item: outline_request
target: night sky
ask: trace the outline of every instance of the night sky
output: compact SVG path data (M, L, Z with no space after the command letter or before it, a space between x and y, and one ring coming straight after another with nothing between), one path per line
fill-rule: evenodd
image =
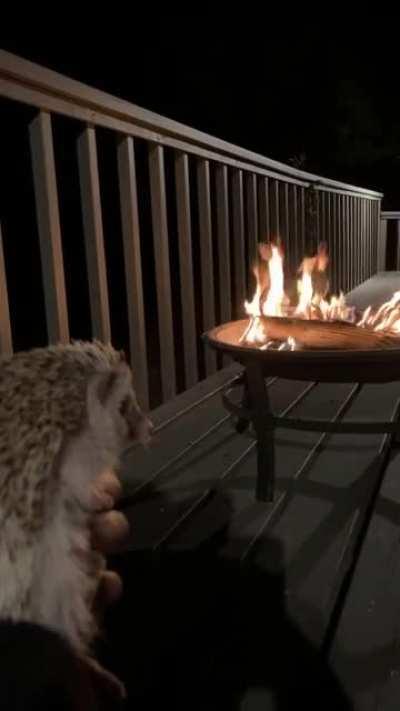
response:
M109 31L80 32L77 26L63 36L48 32L41 37L34 33L23 38L5 37L1 43L4 48L150 109L271 157L331 177L385 191L385 206L392 209L400 208L400 128L398 90L398 54L395 22L375 11L369 20L367 8L357 19L352 19L340 8L331 8L324 17L297 15L285 7L279 15L255 13L255 3L222 17L208 10L186 14L170 12L165 17L133 12L131 22L110 19Z

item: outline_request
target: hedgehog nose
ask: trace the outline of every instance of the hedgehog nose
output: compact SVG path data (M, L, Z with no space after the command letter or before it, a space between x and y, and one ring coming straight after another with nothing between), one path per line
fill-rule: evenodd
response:
M154 430L154 426L151 420L148 417L144 416L140 418L140 420L136 422L134 427L131 428L131 434L132 438L144 444L148 442L151 438L152 434Z
M145 417L145 421L143 427L147 441L149 441L153 435L154 431L155 428L153 423L149 418Z

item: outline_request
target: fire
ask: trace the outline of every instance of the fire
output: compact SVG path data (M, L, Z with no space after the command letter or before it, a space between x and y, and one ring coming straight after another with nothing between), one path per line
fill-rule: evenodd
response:
M327 276L327 268L329 261L326 245L321 244L314 256L304 258L298 270L295 296L290 300L285 290L284 253L281 244L263 243L259 245L259 259L252 269L257 283L253 299L244 303L245 310L249 317L249 323L240 341L253 344L263 350L271 348L282 350L294 350L299 347L294 338L289 336L285 342L279 343L270 339L261 316L285 317L309 320L345 322L376 331L384 331L391 335L400 335L400 291L394 293L391 299L375 310L370 305L361 315L356 313L355 308L347 304L343 291L336 295L329 295L329 284Z

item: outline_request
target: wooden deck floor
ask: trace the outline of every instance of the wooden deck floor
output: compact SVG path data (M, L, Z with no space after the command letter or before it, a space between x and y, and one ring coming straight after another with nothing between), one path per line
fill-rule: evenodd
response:
M387 440L381 435L321 435L317 433L277 431L277 493L272 505L254 501L256 461L254 440L247 434L237 435L221 403L220 390L239 370L234 364L153 413L157 433L150 451L135 450L127 456L123 475L131 533L126 549L114 561L125 577L125 599L107 616L107 642L101 654L127 680L133 708L214 709L257 709L305 707L319 709L398 709L400 705L400 502L399 456L396 450L384 469ZM346 419L390 419L400 396L400 384L372 386L318 384L296 404L308 383L278 380L268 385L274 409L281 412L291 406L297 416L340 418L346 408ZM359 304L385 297L400 286L400 273L375 277L351 296Z

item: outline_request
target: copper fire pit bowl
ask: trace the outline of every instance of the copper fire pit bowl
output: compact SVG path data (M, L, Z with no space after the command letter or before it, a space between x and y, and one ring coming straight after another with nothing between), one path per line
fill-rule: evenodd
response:
M390 433L388 449L400 439L399 406L390 422L368 422L313 420L276 416L271 409L265 379L274 376L295 380L310 381L310 385L292 406L297 405L317 382L356 383L345 403L340 416L344 415L363 385L367 383L384 383L400 380L400 347L368 350L263 350L255 346L239 343L248 323L248 318L219 325L202 336L208 346L229 356L244 366L244 372L222 392L224 406L236 417L236 430L242 433L251 423L257 439L257 472L256 499L263 501L272 501L274 496L275 471L274 432L276 427L310 431L370 434L375 433ZM243 397L240 406L231 399L230 394L237 385L243 387ZM290 407L284 415L289 415Z
M227 323L217 327L204 334L204 340L213 348L223 352L244 365L251 361L259 362L266 377L277 376L288 379L325 382L347 382L380 383L400 380L400 337L398 348L366 350L285 350L261 350L255 346L240 343L240 338L244 332L248 323L248 318Z

